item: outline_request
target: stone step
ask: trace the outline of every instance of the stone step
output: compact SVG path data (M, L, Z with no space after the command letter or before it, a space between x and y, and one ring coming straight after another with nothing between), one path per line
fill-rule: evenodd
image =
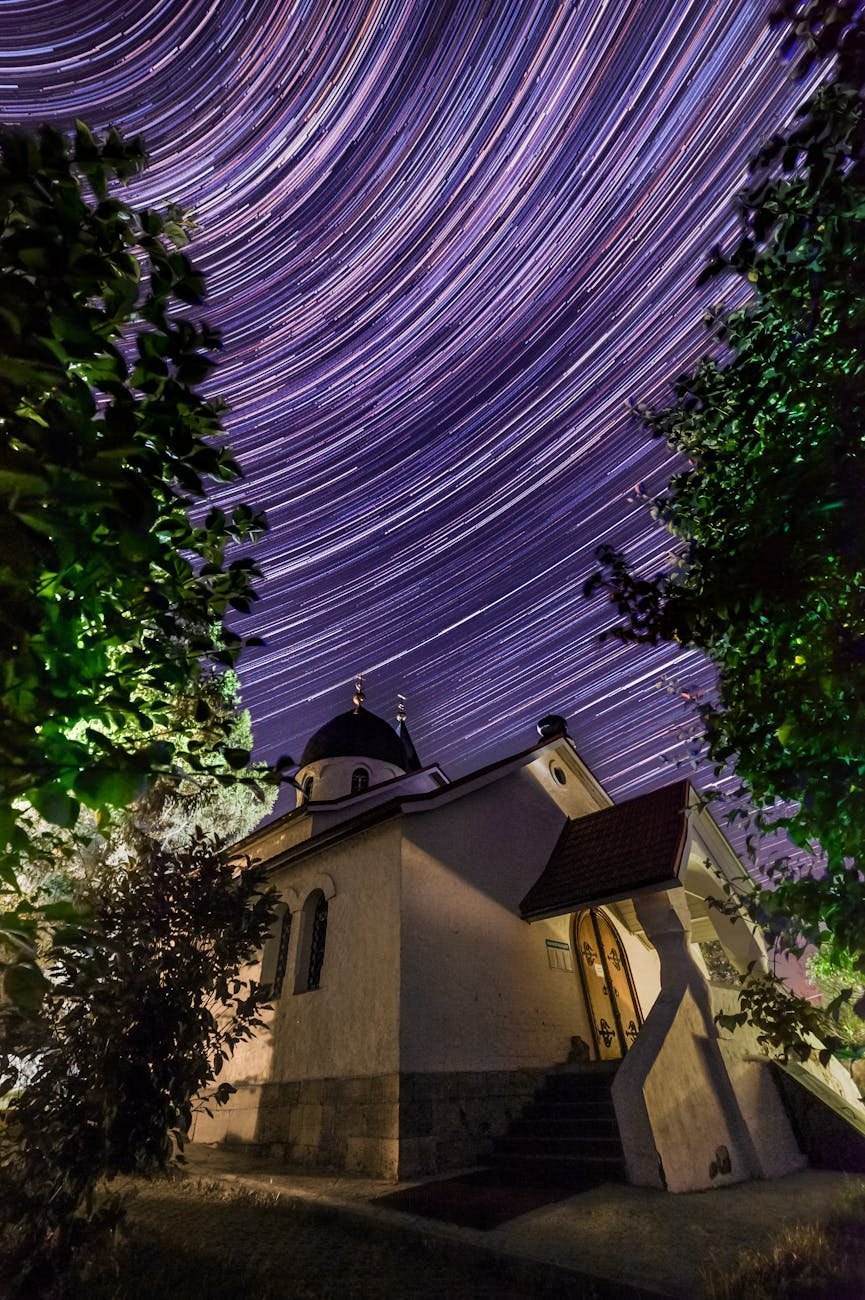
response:
M615 1111L611 1100L600 1100L585 1102L554 1102L535 1099L521 1112L520 1119L541 1120L547 1122L568 1122L582 1119L615 1122Z
M595 1157L622 1160L622 1146L618 1136L604 1137L587 1135L579 1138L548 1137L511 1135L510 1131L506 1136L494 1139L494 1150L499 1153L526 1156L542 1156Z
M612 1070L598 1073L568 1073L547 1075L540 1095L558 1099L563 1097L572 1098L589 1098L610 1096L615 1074Z
M619 1141L619 1129L614 1116L590 1117L583 1115L565 1118L529 1115L524 1114L508 1127L508 1136L519 1137L535 1137L543 1139L557 1137L564 1139L581 1139L586 1137L613 1138Z
M606 1181L624 1181L625 1163L611 1092L618 1062L564 1068L547 1076L541 1089L503 1135L495 1139L487 1163L516 1179L535 1184L579 1188L593 1186Z

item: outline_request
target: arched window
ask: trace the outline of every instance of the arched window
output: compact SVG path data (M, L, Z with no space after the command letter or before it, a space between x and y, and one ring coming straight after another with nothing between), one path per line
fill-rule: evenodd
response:
M279 940L270 994L271 999L279 997L282 989L286 972L292 925L292 913L286 909L279 932Z
M295 992L301 993L318 989L320 986L325 950L328 914L328 902L322 889L314 889L307 898L302 909L298 959L295 968L296 973Z
M292 913L287 905L280 903L267 940L263 948L260 976L262 994L267 1001L279 997L285 979L292 928Z
M312 918L312 925L307 985L308 990L318 989L320 985L321 973L324 957L328 915L328 901L320 891Z
M307 801L311 800L314 784L314 780L313 776L308 776L303 783L303 789L304 795Z
M351 794L354 795L361 793L367 790L369 786L369 773L367 769L363 767L358 767L353 771L351 781Z

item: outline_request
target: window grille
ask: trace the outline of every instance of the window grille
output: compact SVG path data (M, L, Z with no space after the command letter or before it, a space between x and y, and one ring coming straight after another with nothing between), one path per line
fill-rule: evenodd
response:
M312 926L307 986L307 990L314 990L319 988L325 948L328 914L328 901L321 893L316 903Z
M279 943L270 996L275 999L281 992L286 972L292 925L292 915L290 910L286 910L281 924Z
M367 790L369 786L369 773L366 768L359 767L353 771L351 782L351 794L353 795L361 793Z

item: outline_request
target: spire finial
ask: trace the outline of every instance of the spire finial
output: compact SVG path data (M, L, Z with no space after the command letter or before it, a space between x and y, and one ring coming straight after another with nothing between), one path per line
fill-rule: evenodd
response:
M398 724L403 724L406 720L407 715L406 704L406 698L403 694L399 693L397 695L397 710L396 719Z
M363 677L360 673L355 676L355 691L353 697L353 702L355 706L354 711L355 714L359 713L363 705L365 698L365 694L363 690Z

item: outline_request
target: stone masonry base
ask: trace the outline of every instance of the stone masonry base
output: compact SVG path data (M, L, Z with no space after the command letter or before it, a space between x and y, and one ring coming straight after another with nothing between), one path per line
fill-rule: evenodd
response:
M196 1141L222 1140L289 1163L356 1172L394 1180L447 1171L476 1164L491 1148L491 1138L504 1132L543 1083L543 1070L515 1070L447 1073L405 1073L369 1077L317 1079L261 1085L254 1100L257 1118L249 1138L232 1137L231 1107L225 1108L227 1122L220 1133L208 1126L196 1131Z

